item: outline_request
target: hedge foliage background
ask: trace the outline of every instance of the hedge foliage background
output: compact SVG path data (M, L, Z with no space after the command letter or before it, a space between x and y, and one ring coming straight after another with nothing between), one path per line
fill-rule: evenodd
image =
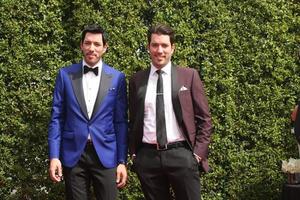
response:
M296 142L290 131L290 111L299 97L300 85L299 51L300 37L299 1L293 0L204 0L200 1L188 0L143 0L139 1L133 0L122 1L116 0L0 0L0 6L0 182L0 199L52 199L59 200L64 198L63 184L52 184L48 178L47 141L47 127L49 119L55 77L59 68L71 63L78 62L81 58L79 43L81 30L86 24L99 23L108 31L110 48L103 60L121 70L129 77L137 70L148 67L149 59L146 49L146 31L151 24L157 22L165 22L174 27L177 33L177 44L173 61L181 65L193 67L198 69L205 84L214 124L214 132L209 159L214 172L201 176L203 200L280 199L282 185L286 180L286 176L281 171L281 160L299 157ZM134 174L130 173L129 185L120 192L120 200L143 200L139 184Z

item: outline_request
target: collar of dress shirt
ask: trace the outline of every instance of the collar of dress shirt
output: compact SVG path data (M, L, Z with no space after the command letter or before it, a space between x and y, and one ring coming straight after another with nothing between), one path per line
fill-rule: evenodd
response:
M86 63L84 59L83 58L82 65L82 70L84 66L87 65L89 67L94 68L98 66L99 67L98 72L99 70L99 75L102 69L102 65L103 63L101 58L98 63L92 67Z
M171 74L171 61L166 64L168 65L166 65L162 68L161 69L163 72L169 75ZM151 62L151 67L150 74L153 75L155 74L158 69L159 68L156 68Z

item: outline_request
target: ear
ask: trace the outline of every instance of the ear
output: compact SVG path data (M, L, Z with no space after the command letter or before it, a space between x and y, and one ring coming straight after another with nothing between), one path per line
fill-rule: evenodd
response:
M106 44L103 48L103 52L106 52L108 49L108 44Z
M83 44L84 43L80 42L80 48L81 52L83 49Z
M171 51L172 55L175 50L175 44L171 44L173 45L171 46L172 52Z

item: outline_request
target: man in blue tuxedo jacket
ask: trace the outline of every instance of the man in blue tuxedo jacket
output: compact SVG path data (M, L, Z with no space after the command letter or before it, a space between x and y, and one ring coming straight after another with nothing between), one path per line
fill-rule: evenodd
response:
M90 185L93 185L95 195L97 199L106 200L115 200L117 196L117 189L125 186L127 178L127 173L125 164L127 157L127 99L125 75L109 66L102 61L102 56L108 47L104 31L99 25L89 25L83 31L80 46L84 58L80 63L71 65L67 67L60 69L56 79L53 101L51 120L49 124L48 137L50 166L49 171L51 181L58 182L62 180L62 173L64 176L66 191L66 199L79 200L90 199Z

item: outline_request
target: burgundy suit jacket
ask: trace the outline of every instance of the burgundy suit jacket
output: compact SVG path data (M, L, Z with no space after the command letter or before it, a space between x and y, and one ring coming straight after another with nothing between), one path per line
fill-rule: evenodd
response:
M208 155L208 148L210 141L212 129L211 117L210 114L207 100L202 83L197 71L195 69L179 67L172 64L171 72L172 100L173 107L177 121L182 132L191 149L194 153L202 158L200 165L205 173L210 170L207 159ZM129 117L130 121L129 136L129 151L130 155L137 154L142 143L144 115L144 104L150 68L138 72L131 77L129 84Z

